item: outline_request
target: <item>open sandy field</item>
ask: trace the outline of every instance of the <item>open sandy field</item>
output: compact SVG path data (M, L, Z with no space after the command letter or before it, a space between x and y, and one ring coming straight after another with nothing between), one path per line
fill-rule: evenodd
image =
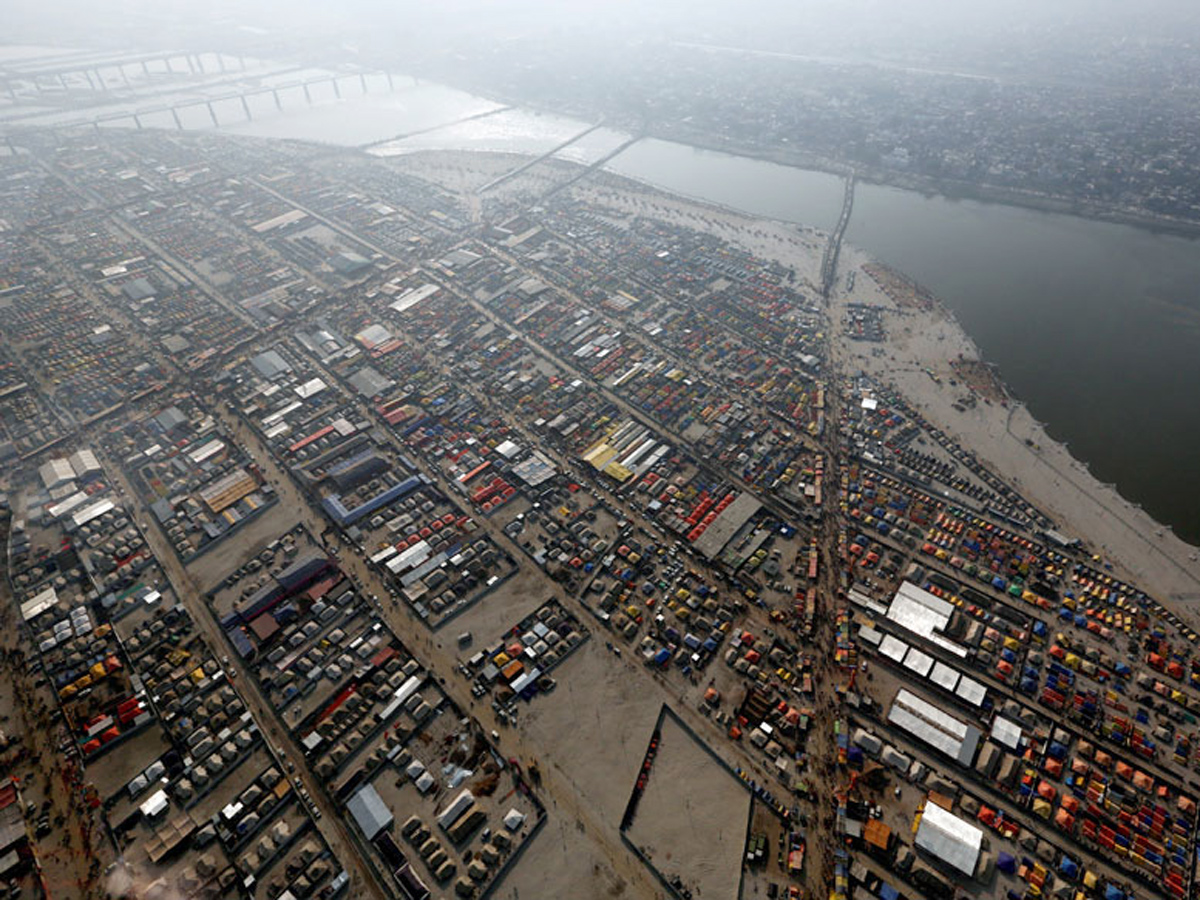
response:
M601 640L588 641L554 672L560 687L552 694L536 698L523 713L519 730L528 743L545 752L542 768L544 782L564 781L570 786L558 796L572 795L598 825L599 833L588 834L587 826L574 811L549 801L549 824L498 892L502 898L515 886L521 897L567 896L585 898L648 897L651 877L620 844L617 828L662 702L661 695L646 690L639 674L630 670L637 665L624 656L625 663L612 659ZM614 872L596 852L597 844L610 851L610 856L638 869L633 871Z
M720 766L672 717L664 717L659 749L635 817L626 835L670 881L677 876L697 897L733 897L737 895L751 799L748 789Z

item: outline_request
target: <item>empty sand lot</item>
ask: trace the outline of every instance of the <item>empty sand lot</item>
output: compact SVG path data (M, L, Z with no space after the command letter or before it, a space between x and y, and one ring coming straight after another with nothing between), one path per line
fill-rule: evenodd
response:
M670 881L678 876L696 897L737 897L751 796L745 785L714 761L696 741L670 716L664 718L658 753L627 836Z

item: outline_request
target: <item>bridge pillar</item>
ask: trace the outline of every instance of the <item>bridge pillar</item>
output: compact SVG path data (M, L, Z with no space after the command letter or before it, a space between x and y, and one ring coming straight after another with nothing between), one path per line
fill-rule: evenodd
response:
M84 68L83 73L88 83L90 89L95 90L95 84L92 77L90 72Z
M277 89L273 88L271 90L277 110L282 111L282 107L281 102L280 95Z
M219 127L219 123L217 119L213 105L211 101L205 102L210 115L210 117L213 123L214 127Z
M38 93L40 93L44 90L37 76L35 74L31 79L34 86Z
M126 86L131 86L130 80L122 64L117 66L121 76Z
M143 59L141 62L141 66L143 70L144 74L148 75L150 74L148 65L147 61Z
M330 79L330 81L334 89L335 94L338 99L341 99L341 94L336 75Z
M93 119L92 123L94 131L98 133L100 130L100 124L98 119Z
M245 94L240 95L241 104L246 115L247 121L253 121L251 111Z
M217 51L217 61L220 72L224 73L226 70L225 62L221 53Z
M172 106L170 110L176 125L177 129L182 130L182 124L176 107Z
M191 54L185 54L184 58L189 70L193 74L195 74L196 70Z
M302 85L306 99L311 106L312 103L312 99L308 83L306 82Z
M142 122L138 113L134 113L132 117L135 124L138 130L141 130L143 127Z
M64 73L57 73L57 80L60 86L65 90L67 89L67 84Z
M360 72L360 81L362 89L363 94L368 93L368 89L367 82L365 74Z
M205 71L202 55L198 52L195 56L195 61L198 71L203 74Z
M238 55L238 59L239 65L241 71L245 71L246 67L245 60L243 55Z
M386 74L389 90L390 92L395 90L393 78L392 74L389 70Z

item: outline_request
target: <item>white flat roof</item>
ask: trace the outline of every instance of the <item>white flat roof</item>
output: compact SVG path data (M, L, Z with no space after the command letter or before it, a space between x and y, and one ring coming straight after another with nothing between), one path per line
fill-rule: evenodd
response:
M995 716L991 731L991 736L1004 746L1011 750L1018 749L1022 736L1022 729L1018 724L1003 716Z
M934 664L934 659L916 647L910 647L903 661L904 667L924 678L928 675Z
M961 675L956 669L939 661L935 663L932 671L929 675L930 680L946 690L953 691L959 682Z
M965 657L968 652L965 648L941 634L948 623L954 610L954 606L911 582L907 581L901 583L888 608L887 618L909 631L926 639L959 657Z
M909 645L894 636L889 634L884 636L879 648L882 655L898 663L903 659L909 649Z
M969 677L964 675L961 679L956 691L956 695L975 706L981 706L987 693L987 688L982 684Z
M973 876L977 866L982 844L983 831L970 822L956 816L934 803L926 802L915 840L916 846L969 877Z

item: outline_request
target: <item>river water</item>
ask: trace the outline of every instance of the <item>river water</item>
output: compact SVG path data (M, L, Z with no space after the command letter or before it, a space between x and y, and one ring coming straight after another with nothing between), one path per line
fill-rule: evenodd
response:
M1115 483L1120 492L1195 544L1200 538L1200 242L1076 217L936 196L860 183L846 240L923 283L951 309L987 360L998 365L1006 382L1054 438L1065 441L1101 481ZM445 127L387 144L375 152L386 155L431 148L544 152L588 126L585 122L515 109L461 123L465 117L498 108L499 104L442 86L396 77L393 92L375 75L365 96L352 82L342 82L342 100L335 99L330 88L315 89L309 106L298 87L289 88L281 114L268 94L252 99L255 121L245 121L237 100L224 101L217 113L223 129L241 133L359 145L447 123ZM689 196L724 204L749 213L829 229L837 222L843 186L834 176L657 140L643 140L608 163L611 170ZM580 162L593 161L626 137L603 128L559 155ZM185 127L212 127L203 106L189 110Z

